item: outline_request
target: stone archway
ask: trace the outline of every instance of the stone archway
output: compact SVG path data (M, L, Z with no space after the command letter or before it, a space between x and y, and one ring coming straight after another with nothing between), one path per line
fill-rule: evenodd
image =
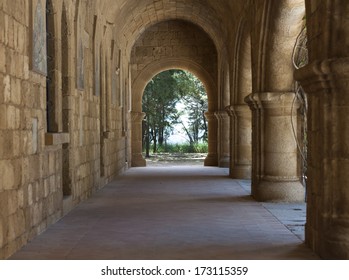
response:
M234 67L233 72L233 78L231 82L231 104L226 109L231 119L231 126L230 131L231 135L230 140L230 177L236 179L250 179L251 177L252 153L252 126L251 113L244 99L252 92L252 73L251 40L251 31L250 22L244 19L240 23L236 39L234 58L233 63Z
M144 113L142 111L142 97L145 87L152 77L161 72L172 69L181 69L190 71L200 79L204 85L208 96L208 111L206 115L208 122L208 135L209 149L208 154L205 160L205 165L213 166L217 164L217 125L214 113L216 106L216 100L214 97L216 93L216 85L210 74L200 65L192 61L185 59L169 58L165 58L159 61L156 61L147 66L133 81L132 86L132 100L131 113L132 125L131 123L132 130L131 134L132 166L146 166L145 160L142 155L142 121L144 117Z

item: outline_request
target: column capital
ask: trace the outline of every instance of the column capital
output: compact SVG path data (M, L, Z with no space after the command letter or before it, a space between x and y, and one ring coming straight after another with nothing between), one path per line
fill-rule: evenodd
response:
M311 63L301 68L296 70L294 74L295 79L300 82L305 91L309 94L323 92L328 92L329 89L337 88L338 81L343 81L347 82L349 79L349 57L343 58L338 58L323 60L322 61L318 60Z
M143 112L130 111L132 112L130 112L131 114L131 118L132 122L141 122L144 118L147 115Z
M227 111L225 110L219 110L214 113L214 114L218 120L223 120L228 118L229 116Z
M214 112L208 111L204 113L205 116L208 121L215 120L216 119L215 114Z
M229 117L233 117L235 116L234 111L234 105L229 105L224 108L227 113L229 116Z
M245 101L253 111L255 109L270 108L277 108L288 107L293 103L299 106L299 102L295 99L295 92L256 92L258 93L253 93L245 97Z
M257 101L259 100L254 98L254 94L252 93L248 95L244 98L245 103L249 106L252 111L259 109L261 107L260 102Z
M250 114L250 110L247 108L250 107L246 104L241 104L237 105L229 105L225 107L225 109L230 118L231 117L245 116L247 116L245 115Z

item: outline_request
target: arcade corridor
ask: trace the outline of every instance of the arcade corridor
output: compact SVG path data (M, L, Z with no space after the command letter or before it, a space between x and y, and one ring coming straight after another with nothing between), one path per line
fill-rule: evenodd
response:
M298 237L290 231L260 203L253 200L242 186L243 181L228 179L228 169L212 167L192 166L169 167L132 168L87 200L79 205L67 215L15 254L11 259L317 259L317 256L308 249Z
M17 258L148 258L213 258L308 259L318 256L322 259L349 259L349 0L343 0L83 0L0 0L0 259ZM142 96L150 78L170 68L192 72L203 84L207 94L207 110L202 113L207 120L208 150L203 167L180 169L143 168L147 163L142 153L142 126L147 117L142 108ZM305 242L286 228L267 206L276 201L294 203L302 203L307 193ZM251 180L251 195L238 185L241 180Z

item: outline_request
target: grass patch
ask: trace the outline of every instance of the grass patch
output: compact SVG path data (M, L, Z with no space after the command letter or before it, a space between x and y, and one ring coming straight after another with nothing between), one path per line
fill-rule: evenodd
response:
M181 144L178 143L174 144L167 144L160 146L158 146L157 153L208 153L208 143L199 143L191 145L189 143L185 143ZM151 153L153 151L153 147L151 145L150 149Z

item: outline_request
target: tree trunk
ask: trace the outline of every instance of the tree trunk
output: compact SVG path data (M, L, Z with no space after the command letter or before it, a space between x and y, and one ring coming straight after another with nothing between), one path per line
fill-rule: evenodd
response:
M208 132L207 123L205 115L205 111L203 109L202 113L203 125L204 130L203 139L205 141L207 141L208 136Z
M149 125L147 121L146 126L146 131L145 140L146 156L145 154L146 158L148 158L150 157L150 136Z
M156 153L157 151L157 135L156 130L153 130L153 153Z
M164 128L162 127L159 128L159 133L158 140L159 146L162 146L163 144L164 138L163 134L164 136Z

